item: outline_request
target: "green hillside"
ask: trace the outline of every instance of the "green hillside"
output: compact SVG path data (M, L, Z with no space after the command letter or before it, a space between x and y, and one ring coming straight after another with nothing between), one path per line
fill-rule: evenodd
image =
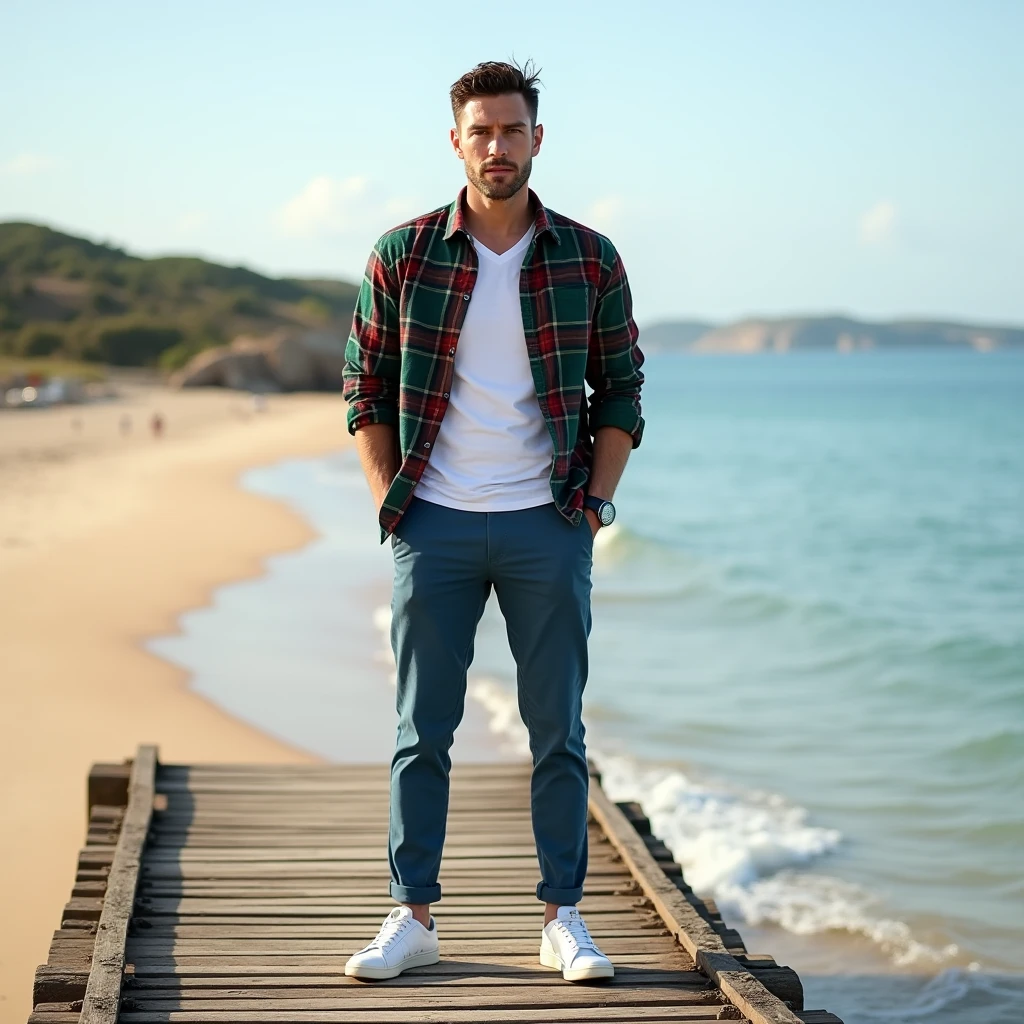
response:
M227 267L192 257L137 258L120 249L56 231L38 224L0 222L0 355L31 357L51 356L124 366L160 366L174 370L202 348L228 342L238 334L263 334L280 327L318 328L348 333L358 286L338 280L271 279L243 267Z

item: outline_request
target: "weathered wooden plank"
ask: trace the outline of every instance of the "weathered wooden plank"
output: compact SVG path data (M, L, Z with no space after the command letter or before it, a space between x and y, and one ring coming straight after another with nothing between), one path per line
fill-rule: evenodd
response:
M249 928L243 923L243 929L255 939L346 939L352 942L353 947L365 945L376 932L380 924L380 918L365 923L329 924L325 925L314 922L300 925L292 924L281 927L258 923ZM178 924L166 929L149 928L137 930L135 934L170 939L229 939L239 934L240 926L238 922L227 925L196 925ZM541 928L540 923L502 922L501 927L489 934L506 936L510 938L535 938L540 942ZM442 941L446 943L452 939L470 939L480 934L482 926L477 922L457 922L446 922L440 932ZM636 922L621 920L609 924L602 921L600 930L590 929L599 940L635 936L638 928ZM642 935L667 936L669 931L664 922L658 921L649 925L641 924Z
M163 879L176 881L236 879L321 879L334 880L360 877L364 879L383 880L385 891L389 880L386 867L382 870L379 860L359 861L320 861L308 862L279 860L243 863L227 861L183 864L170 862L160 865L144 862L140 877L143 884ZM442 862L440 880L443 887L446 879L476 881L489 863L493 865L493 878L502 881L518 881L526 877L538 878L538 861L534 858L508 858L500 863L481 858ZM618 878L628 884L633 879L620 862L610 859L598 860L591 857L587 878Z
M153 926L148 918L132 924L131 935L145 937L153 941L190 937L197 938L210 937L211 928L224 929L229 935L242 933L251 939L278 936L282 927L291 929L302 935L320 938L332 935L363 935L375 933L385 914L376 914L327 918L263 918L209 918L193 917L182 919L170 918L164 919L174 927ZM542 918L530 916L502 916L496 919L485 914L456 917L437 917L437 926L443 935L467 934L500 937L513 934L540 935ZM654 915L630 922L623 915L608 916L592 915L592 932L598 937L614 934L672 935L660 918ZM181 934L176 928L189 928L189 934Z
M489 1024L493 1022L543 1024L564 1021L628 1022L637 1020L652 1021L684 1021L741 1020L740 1016L727 1016L723 1011L732 1008L707 1006L601 1007L582 1007L519 1009L508 1007L496 1010L458 1009L425 1009L415 1012L414 1020L420 1024ZM351 1011L340 1010L287 1010L275 1011L239 1010L124 1012L119 1017L120 1024L293 1024L394 1024L397 1012L392 1009L371 1010L357 1009ZM54 1020L43 1014L33 1014L28 1024L69 1024L62 1020Z
M372 785L387 786L390 779L390 770L387 764L381 763L376 770L361 771L349 765L337 765L334 772L276 772L260 771L257 767L240 766L238 770L222 771L208 771L202 768L188 768L185 772L179 773L161 766L160 785L162 791L175 785L185 785L198 788L205 783L229 782L233 784L302 786L313 785ZM512 764L508 773L481 771L462 765L452 765L451 780L462 788L473 785L494 786L515 777L522 782L528 782L530 773Z
M321 796L305 797L294 794L263 794L259 796L227 795L221 798L188 795L162 794L164 801L155 811L155 821L160 822L199 817L256 818L279 813L287 817L306 818L318 810L329 819L341 818L349 805L356 820L378 820L387 813L387 799L378 797L368 801L354 801L350 804L324 800ZM518 820L529 819L531 814L529 798L521 799L517 797L511 801L499 799L487 800L484 795L470 800L457 789L449 797L455 804L449 808L450 816L463 819L471 818L469 808L484 821L493 821L505 815Z
M361 826L367 828L387 828L387 810L378 803L351 807L351 816L345 814L346 802L325 803L321 800L305 803L294 800L284 800L277 803L264 799L249 808L236 802L214 807L193 803L178 808L169 803L167 810L157 811L153 823L154 830L188 827L241 827L249 824L276 825L282 822L300 822L312 828ZM512 808L482 800L479 807L452 809L449 821L454 821L467 828L494 829L507 828L529 828L532 820L529 805ZM98 827L116 823L103 822L94 824Z
M240 930L250 937L302 938L347 937L361 936L376 930L384 915L378 914L361 918L347 917L337 919L212 917L208 918L133 918L130 935L154 938L228 938L238 935ZM481 933L504 936L541 934L541 917L495 917L481 914L476 916L437 918L438 927L444 936L477 936ZM645 933L670 934L660 917L651 913L638 919L635 914L608 914L593 917L591 931L598 937L616 935L635 935L640 930Z
M145 957L129 957L131 970L135 976L160 975L210 975L257 974L269 976L302 973L327 973L335 977L342 976L343 961L336 955L326 954L321 951L278 955L271 949L265 952L244 954L220 953L215 957L182 955ZM454 971L460 974L499 973L506 968L517 973L532 972L538 969L537 949L536 945L517 954L473 952L471 960L457 959L446 953L438 964L416 969L408 974L409 979ZM617 953L615 958L616 970L631 968L646 971L695 971L693 962L678 945L673 944L670 950L658 952Z
M236 848L285 848L283 854L287 857L287 850L292 847L331 846L339 842L356 846L379 846L387 843L387 830L383 828L368 831L349 828L301 828L295 826L288 828L258 828L243 830L218 829L206 830L189 828L175 831L153 830L154 839L174 849L186 843L189 847L217 850L227 847ZM506 844L523 845L526 838L525 830L506 830L464 829L451 832L451 848L467 845L501 846Z
M33 1007L42 1003L80 1000L84 998L89 975L88 963L78 967L60 966L49 964L38 967L35 973L33 988Z
M696 957L697 966L703 970L729 1000L755 1024L801 1024L797 1015L776 996L767 990L757 977L731 955L700 951Z
M221 899L249 898L257 895L265 899L356 897L378 896L387 891L385 885L356 879L346 886L340 877L335 883L291 881L287 879L258 881L206 880L202 879L188 882L165 882L141 880L139 888L139 896L166 898L192 898L213 897ZM523 874L516 882L489 882L486 877L467 881L442 882L443 898L446 902L456 897L503 896L521 895L527 887L523 884L536 876ZM597 896L624 895L635 896L635 891L626 887L626 879L606 878L587 881L585 899ZM98 885L105 892L105 883L88 883ZM96 891L82 890L81 896ZM76 883L77 891L83 883Z
M446 986L395 987L387 996L387 1005L393 1009L408 1008L419 1012L425 1009L526 1009L595 1006L633 1006L698 1007L719 1006L724 1003L719 992L704 986L640 986L600 984L570 985L562 981L560 985L527 986L511 990L506 986ZM229 986L219 991L180 990L170 994L140 989L125 995L122 1010L133 1012L184 1011L188 1012L245 1010L267 1012L297 1010L375 1010L382 1006L381 993L364 984L344 991L267 989L254 994L239 986Z
M109 847L92 847L88 845L80 851L78 862L79 868L100 867L108 867L112 864L115 850Z
M305 780L208 779L169 780L161 778L160 791L167 794L186 794L190 797L209 796L221 797L228 793L253 794L282 794L289 793L322 796L349 794L355 799L369 802L375 796L386 795L390 787L389 779L358 779L341 777L329 780L313 778ZM494 800L500 803L521 801L524 789L528 793L528 785L525 779L517 786L508 784L516 780L506 780L505 785L497 786L490 780L461 779L456 781L460 798L470 798L484 793L493 794ZM453 782L452 791L457 787Z
M93 764L89 774L87 784L87 801L86 812L88 817L93 807L99 805L112 806L122 808L127 804L129 788L131 766L127 763L121 764Z
M201 974L135 972L125 983L132 993L141 992L228 989L237 990L268 989L284 997L294 989L314 988L326 990L353 987L366 988L361 980L325 970L318 973L295 973L289 975L239 972L229 976L209 972ZM429 970L425 968L390 979L388 987L525 985L553 987L562 992L564 983L557 973L540 968L535 960L524 959L514 965L507 963L497 965L442 961ZM709 989L711 984L705 975L695 970L649 970L617 965L615 977L607 982L619 990L631 986L661 986ZM302 967L291 969L300 972Z
M684 893L662 873L647 846L632 828L621 809L611 801L600 786L591 786L589 807L626 864L632 871L670 930L731 1002L755 1024L798 1024L798 1019L792 1010L773 994L743 965L727 951L721 938L688 901Z
M354 895L330 897L294 897L277 900L247 898L223 899L215 896L199 897L165 898L141 896L136 902L139 912L147 916L170 915L184 916L214 914L229 914L233 916L305 916L314 917L387 913L395 904L384 895L376 900ZM451 896L434 905L432 911L438 918L461 914L506 915L521 914L536 915L544 908L534 895L510 895L489 901L481 896ZM635 897L596 896L585 900L580 904L581 912L590 914L634 909L638 904ZM73 903L98 902L77 900Z
M208 775L216 777L238 775L248 778L266 776L329 778L335 776L346 777L372 775L389 778L391 766L385 761L372 762L350 762L302 764L270 764L258 762L196 762L188 764L162 763L159 768L159 780L184 777L193 778ZM519 761L501 762L456 762L451 766L451 778L457 781L467 777L493 779L500 782L518 774L528 779L532 771L530 763L526 758Z
M156 747L140 746L131 768L128 800L121 832L114 852L103 909L100 917L92 964L82 1006L80 1024L113 1024L117 1016L128 925L134 901L140 862L152 811L155 789Z
M148 854L141 873L142 879L159 878L204 878L243 877L256 878L293 873L297 876L348 877L357 874L388 879L386 864L382 870L380 855L359 860L345 860L329 857L306 861L284 858L277 854L266 860L241 861L224 858L213 861L180 862L171 857L161 864L151 861ZM523 872L537 873L539 863L535 854L529 857L508 857L499 862L484 858L467 858L448 862L442 861L441 877L458 874L478 874L491 864L497 876L517 875ZM589 871L606 874L628 875L621 863L608 858L592 860Z
M255 832L235 837L225 833L206 837L183 833L168 837L154 832L154 837L158 842L166 838L168 849L185 848L214 854L231 853L237 850L259 849L276 853L287 859L292 849L304 850L313 847L337 849L341 845L380 850L386 848L387 834L383 831L376 835L321 831L313 832L266 834ZM446 843L448 856L457 856L466 847L511 848L520 855L527 845L522 834L504 834L476 833L453 836L451 843Z
M181 848L155 848L147 854L147 860L152 864L233 861L249 861L253 862L290 860L343 862L353 860L379 860L383 851L377 846L339 848L335 847L297 847L289 849L285 859L279 851L257 846L232 849L193 849L186 846ZM453 844L445 849L445 859L452 860L465 858L501 860L512 857L536 856L534 848L525 843L513 846Z
M99 921L105 901L99 898L77 898L73 897L65 906L62 913L62 922L69 920L90 921Z
M72 892L72 898L102 899L106 891L106 881L105 877L102 881L84 880L76 878Z
M249 937L241 931L236 939L153 939L146 937L129 937L129 958L137 963L139 958L190 955L218 956L230 954L255 953L271 956L304 953L329 953L346 956L354 950L354 943L342 940L310 940ZM536 938L508 938L452 939L445 942L445 956L454 956L492 953L496 955L537 954L540 936L539 929ZM675 949L674 939L670 936L639 932L634 936L611 936L601 940L602 947L609 956L619 953L648 953L671 952Z
M68 1009L63 1011L38 1012L34 1011L29 1015L28 1020L29 1024L79 1024L80 1018L80 1011Z
M366 942L378 930L384 914L339 919L286 919L282 922L273 918L207 921L195 918L175 922L173 928L148 927L148 923L132 926L131 941L163 942L180 941L193 942L237 936L254 941L307 937L318 940L331 938L350 939L366 936ZM541 918L502 918L496 921L484 915L462 918L436 918L438 930L443 938L468 938L482 935L489 938L541 937ZM653 917L631 922L623 918L593 919L591 930L596 938L646 937L675 939L661 918Z

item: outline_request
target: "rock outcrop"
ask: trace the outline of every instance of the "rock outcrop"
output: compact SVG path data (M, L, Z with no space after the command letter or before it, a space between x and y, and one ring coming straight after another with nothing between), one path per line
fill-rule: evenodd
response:
M312 390L342 390L345 339L336 334L320 331L296 331L283 329L263 337L239 336L228 345L209 349L198 354L180 371L172 376L171 384L180 387L216 386L258 392Z

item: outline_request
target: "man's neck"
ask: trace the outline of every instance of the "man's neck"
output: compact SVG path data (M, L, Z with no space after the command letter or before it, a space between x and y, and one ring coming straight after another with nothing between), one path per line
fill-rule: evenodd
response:
M466 190L465 220L469 232L493 252L500 254L510 248L525 235L536 217L531 207L528 188L524 186L508 200L492 200L482 195L472 184Z

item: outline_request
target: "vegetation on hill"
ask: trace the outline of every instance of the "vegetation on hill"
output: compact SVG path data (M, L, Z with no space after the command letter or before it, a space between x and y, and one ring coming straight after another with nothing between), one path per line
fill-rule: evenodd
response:
M126 366L155 366L176 370L201 349L231 341L237 334L264 334L281 327L332 330L348 335L358 286L342 281L269 278L243 267L228 267L191 257L138 258L112 246L96 243L31 223L0 223L0 356L53 357Z

